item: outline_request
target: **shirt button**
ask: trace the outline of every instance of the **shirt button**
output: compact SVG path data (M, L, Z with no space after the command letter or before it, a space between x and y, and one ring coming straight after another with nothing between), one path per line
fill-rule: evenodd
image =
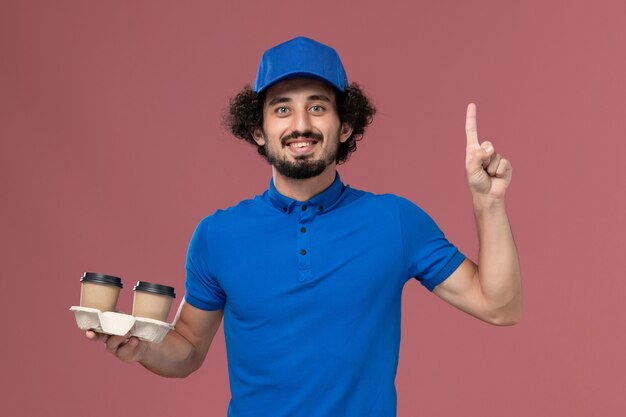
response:
M300 231L303 233L307 232L306 231L306 228L305 227L301 227Z
M284 210L282 211L287 212L288 209L286 207L282 209Z
M321 211L321 209L322 211L324 207L321 205L317 208Z
M307 207L308 206L304 205L302 207L302 211L306 211Z
M300 252L300 254L305 255L307 254L305 253L307 253L305 249L301 249Z

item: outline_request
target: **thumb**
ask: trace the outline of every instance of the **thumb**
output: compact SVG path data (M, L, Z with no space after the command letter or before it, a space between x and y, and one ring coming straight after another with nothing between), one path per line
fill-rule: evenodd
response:
M490 141L485 141L479 146L481 147L472 151L467 166L469 173L474 173L482 170L488 166L492 158L495 154L495 150L493 146Z
M96 332L92 330L86 330L85 334L88 340L99 342L103 342L107 340L108 336L108 335Z

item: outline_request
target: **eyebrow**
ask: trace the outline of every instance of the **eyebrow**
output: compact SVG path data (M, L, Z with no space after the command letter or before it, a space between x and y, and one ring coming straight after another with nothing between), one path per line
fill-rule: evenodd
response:
M269 103L270 106L280 103L291 102L292 100L291 98L278 96L278 97L273 98ZM329 97L325 95L312 95L307 98L308 101L322 101L329 102L331 101Z

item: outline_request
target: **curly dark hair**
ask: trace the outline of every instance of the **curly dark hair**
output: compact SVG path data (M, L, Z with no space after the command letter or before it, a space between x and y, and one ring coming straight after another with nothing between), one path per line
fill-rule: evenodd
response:
M358 140L362 139L367 126L371 124L376 110L357 83L351 83L344 92L335 90L337 112L341 123L346 123L353 128L351 136L344 142L340 144L336 162L340 164L345 163L356 149ZM258 128L262 128L263 122L263 108L265 100L265 92L257 93L251 89L247 84L238 94L229 100L229 112L225 116L223 122L227 129L237 138L256 146L258 154L267 158L265 147L257 144L251 134Z

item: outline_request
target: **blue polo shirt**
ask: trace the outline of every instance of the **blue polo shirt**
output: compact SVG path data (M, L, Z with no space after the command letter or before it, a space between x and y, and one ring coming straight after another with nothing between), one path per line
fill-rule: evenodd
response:
M337 172L334 182L321 193L302 203L280 194L271 180L268 191L224 210L218 210L200 222L191 240L187 257L186 302L203 310L224 309L224 328L232 399L228 408L228 417L367 417L396 417L396 393L394 382L397 368L400 340L401 295L403 287L410 278L415 278L430 291L452 273L465 258L447 239L431 218L417 206L406 199L392 194L379 195L355 189L342 183Z

